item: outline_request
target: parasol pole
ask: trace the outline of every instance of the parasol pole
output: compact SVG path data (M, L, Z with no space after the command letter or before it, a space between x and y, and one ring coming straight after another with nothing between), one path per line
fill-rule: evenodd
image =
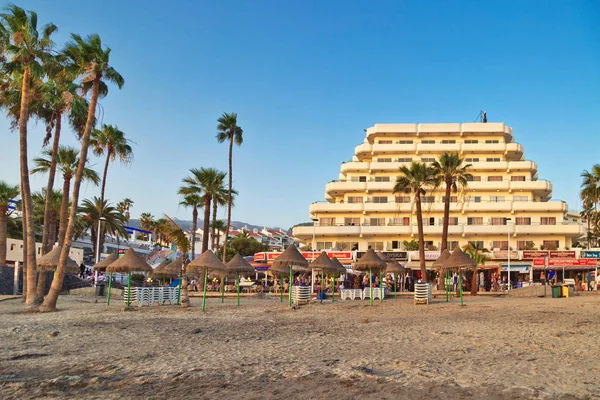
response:
M292 265L290 265L289 280L289 306L292 307L292 294L293 282L292 277L293 279Z
M223 304L224 302L224 282L225 278L226 277L222 276L221 281L221 298Z
M335 284L335 274L333 271L332 276L332 304L334 301Z
M380 302L383 302L384 292L382 277L382 270L380 270Z
M372 285L372 270L370 267L369 272L369 277L370 295L370 304L372 307L373 303L373 290Z
M325 284L324 279L324 272L322 268L321 273L321 282L320 289L321 287L320 294L320 301L321 305L323 303L324 285Z
M206 301L207 286L208 272L208 268L206 268L205 271L203 292L202 309L203 313L205 311Z
M463 305L463 299L462 282L462 275L460 270L460 268L458 272L459 274L458 281L459 285L460 297L460 304Z
M236 279L237 295L237 306L241 305L240 304L240 287L239 283L240 283L239 273L238 271Z
M450 301L449 300L449 281L448 283L449 277L449 272L450 271L446 270L445 280L444 284L446 295L446 302Z
M397 278L396 273L393 274L394 278L394 297L396 301L397 299Z
M130 305L130 287L131 275L131 271L128 271L128 279L127 296L127 307L131 306Z
M107 301L107 305L110 305L111 292L112 282L112 273L113 272L109 273L109 281L108 288Z

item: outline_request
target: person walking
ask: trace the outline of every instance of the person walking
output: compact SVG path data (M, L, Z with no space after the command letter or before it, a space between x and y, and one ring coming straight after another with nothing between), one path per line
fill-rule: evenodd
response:
M79 277L82 279L85 279L86 266L85 266L83 262L82 262L79 267L80 271Z
M589 271L587 275L587 291L591 291L593 290L592 286L593 276L592 271Z

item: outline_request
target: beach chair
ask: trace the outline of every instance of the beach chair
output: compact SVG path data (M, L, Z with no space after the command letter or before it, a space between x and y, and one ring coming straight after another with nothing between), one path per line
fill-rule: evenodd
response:
M430 283L415 283L414 300L414 304L429 304L432 300L432 289Z

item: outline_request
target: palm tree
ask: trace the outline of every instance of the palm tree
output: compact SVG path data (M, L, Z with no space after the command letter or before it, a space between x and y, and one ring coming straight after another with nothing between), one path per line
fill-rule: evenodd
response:
M57 227L58 217L60 213L62 198L62 192L53 190L53 193L50 197L52 201L48 204L48 196L46 194L46 189L43 189L42 192L37 192L32 195L34 218L34 223L36 227L47 226L48 235L46 240L48 241L50 249L51 249L56 240L57 234ZM40 303L43 301L45 290L47 273L41 271L38 275L38 279L36 293L37 302ZM48 206L49 210L48 220L45 217L46 204Z
M584 170L581 175L582 179L580 197L583 202L584 211L588 230L588 248L591 248L592 243L594 236L594 230L592 226L595 219L594 216L598 211L598 204L600 201L600 164L595 164L590 171Z
M102 249L104 245L105 235L108 234L114 236L123 236L127 234L126 230L122 227L125 222L125 216L118 211L117 208L109 204L106 200L102 203L98 196L91 199L84 199L78 210L78 215L76 231L74 237L82 238L89 230L91 237L91 243L97 243L98 233L98 222L100 218L103 218L101 226L100 237L100 244L99 248Z
M211 223L211 228L215 234L215 239L213 248L214 250L218 249L220 241L221 236L221 232L225 231L226 226L225 222L223 220L219 220L213 219Z
M145 230L152 232L153 228L154 218L152 214L150 213L144 212L146 213L141 213L140 218L140 227Z
M8 218L12 212L11 207L11 201L15 200L19 195L19 185L14 186L0 180L0 266L6 266L7 246L7 226Z
M131 162L133 157L133 152L128 139L125 138L125 134L115 126L103 124L101 130L96 129L92 131L89 145L93 148L94 153L98 156L106 154L106 158L102 180L100 200L102 205L105 197L105 190L106 180L109 162L119 159L122 164L126 164Z
M202 247L202 253L208 249L208 243L210 220L211 201L218 192L225 177L225 173L212 168L202 168L198 169L190 169L191 175L181 181L187 186L182 186L179 190L179 195L187 195L191 194L200 196L204 201L204 213Z
M165 214L164 223L161 227L163 235L170 241L176 244L177 247L182 254L181 284L181 307L189 307L190 305L187 287L188 285L185 270L187 258L187 253L190 248L190 242L185 233L178 224Z
M476 242L470 242L463 247L464 252L474 261L476 265L474 269L471 284L471 295L477 295L478 291L477 284L477 266L483 266L487 260L487 256L483 253L487 253L490 251L484 247Z
M133 206L134 205L134 201L129 198L124 198L121 202L117 203L117 209L124 215L126 219L126 223L129 224L130 216L130 210Z
M216 138L220 144L228 140L229 142L229 182L228 205L227 225L225 230L224 247L226 250L228 237L231 224L232 192L233 191L232 184L232 154L234 141L237 146L241 146L243 139L243 129L237 125L237 113L227 113L225 112L218 120L217 132L218 131ZM226 252L224 250L222 260L226 261Z
M196 235L198 215L198 207L203 207L203 199L200 195L196 194L184 194L187 188L183 187L179 189L179 194L183 196L183 200L179 204L185 207L192 207L192 229L191 252L191 259L193 260L195 257L195 251ZM204 236L206 236L206 232L204 232Z
M213 216L212 220L213 222L217 220L217 215L218 207L228 205L228 200L229 196L228 189L224 186L224 182L221 183L214 195L213 200ZM212 238L211 249L215 249L217 247L218 241L216 241L216 235L215 228L213 228L211 223L211 234ZM239 193L234 189L232 189L232 207L235 206L235 197Z
M399 169L401 175L398 177L394 186L393 193L413 193L416 206L419 246L419 254L421 275L421 279L425 282L427 281L425 258L424 238L421 199L421 195L425 194L427 188L435 184L434 173L432 168L420 162L412 161L409 167L403 166Z
M10 60L4 65L9 72L20 71L22 75L21 96L18 122L19 126L19 142L21 187L24 215L23 223L26 234L27 250L26 255L28 272L27 277L27 283L26 305L31 306L35 303L36 259L35 230L33 226L33 215L27 149L27 129L30 113L30 88L33 78L41 78L44 72L43 63L47 59L54 44L49 37L57 30L56 26L50 23L42 27L41 35L36 24L38 20L36 12L26 10L14 5L9 5L0 16L4 23L5 51Z
M472 175L467 172L467 169L473 165L469 164L463 165L463 160L458 153L453 152L451 153L445 153L440 156L438 160L434 161L432 165L433 172L436 180L436 186L443 183L445 186L444 211L442 237L440 252L447 249L449 219L450 201L450 197L451 191L457 193L459 183L462 191L466 188L468 180L472 179Z
M69 209L69 196L71 185L71 181L79 164L79 155L75 148L67 146L60 146L56 155L56 159L57 169L63 174L63 184L61 208L60 214L59 235L58 240L59 246L63 246L66 237ZM52 150L46 149L41 153L49 158L37 158L33 160L36 166L32 171L33 174L40 173L45 173L49 171L51 164ZM93 170L86 167L83 174L83 178L88 181L91 181L94 185L98 185L100 181L98 174Z
M72 34L72 41L68 42L64 51L68 63L77 73L81 80L81 85L84 95L91 90L91 96L86 123L81 138L81 150L79 162L76 172L71 206L67 228L58 266L49 293L40 309L42 311L54 311L63 283L67 258L70 250L71 240L75 227L76 215L80 188L84 175L91 132L95 119L97 103L100 96L105 96L108 92L106 82L115 83L120 89L124 84L124 79L110 64L110 48L103 48L99 34L93 34L84 39L80 35Z

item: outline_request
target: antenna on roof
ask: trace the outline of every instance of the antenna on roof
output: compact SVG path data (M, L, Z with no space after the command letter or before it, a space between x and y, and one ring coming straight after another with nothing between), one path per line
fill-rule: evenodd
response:
M478 121L482 123L486 123L488 122L487 117L487 112L483 110L481 110L476 120L480 120Z

